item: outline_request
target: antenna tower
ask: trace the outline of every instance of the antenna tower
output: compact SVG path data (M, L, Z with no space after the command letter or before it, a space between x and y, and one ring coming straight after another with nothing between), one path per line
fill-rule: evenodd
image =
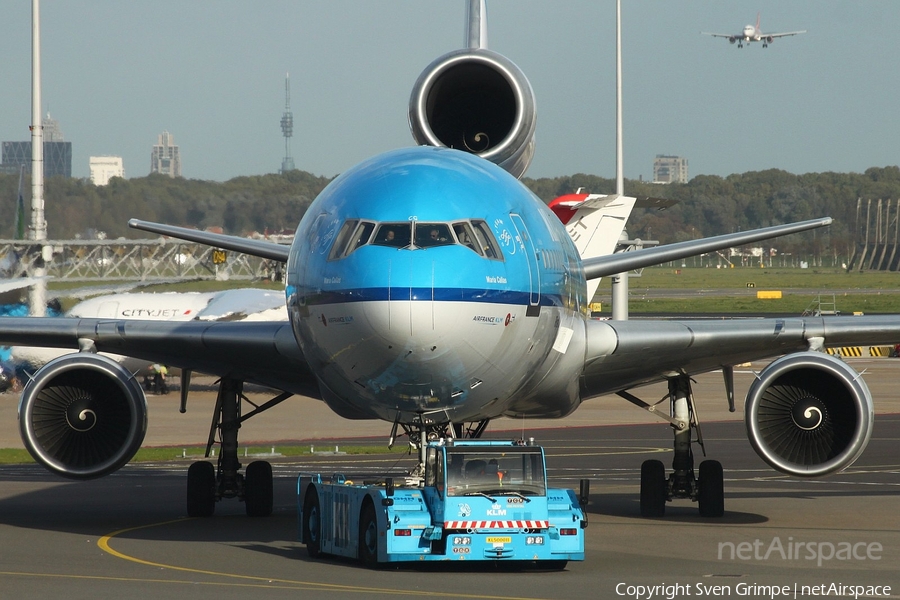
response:
M285 155L282 162L281 173L285 173L295 169L294 162L291 153L290 139L293 133L293 116L290 106L290 89L289 74L287 72L285 82L285 110L281 119L281 127L285 141Z

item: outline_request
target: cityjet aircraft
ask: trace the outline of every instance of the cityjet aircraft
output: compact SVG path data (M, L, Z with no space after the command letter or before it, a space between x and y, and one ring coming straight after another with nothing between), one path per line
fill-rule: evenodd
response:
M470 0L466 47L435 59L414 83L408 116L416 146L379 154L347 170L323 190L301 219L291 246L132 220L132 227L287 263L286 306L290 321L224 322L141 320L122 318L10 318L0 321L0 342L80 349L40 368L23 391L19 413L23 442L38 462L63 477L87 479L109 474L128 462L142 442L147 416L145 397L132 373L96 352L111 352L221 377L210 445L220 443L217 467L203 460L189 467L186 505L191 516L211 516L218 499L242 498L250 515L267 515L272 509L271 465L257 460L242 470L237 446L240 423L298 393L316 397L347 419L381 419L392 436L401 429L414 445L438 437L479 436L495 418L564 418L593 397L609 393L648 408L635 389L654 382L668 382L671 423L675 437L672 471L652 459L641 468L641 512L660 516L671 498L697 499L701 515L720 516L724 511L722 466L706 460L695 471L691 444L696 421L691 390L692 374L722 369L728 401L733 405L733 364L783 355L760 372L745 401L749 443L774 469L804 477L833 473L850 465L865 448L873 427L873 400L862 378L842 361L821 351L827 345L895 342L900 336L900 317L798 318L710 321L677 320L602 321L589 318L587 280L830 224L826 218L621 253L582 258L571 236L583 234L580 221L592 203L609 209L620 202L571 201L554 213L517 179L526 171L534 150L535 102L528 80L512 61L484 47L483 1ZM242 414L242 386L247 381L279 390L270 401Z
M760 13L757 14L756 26L749 24L745 26L740 34L726 34L703 32L701 34L727 38L731 44L738 43L738 48L742 48L744 42L762 42L762 47L765 48L776 38L796 35L806 33L806 30L776 33L763 33L760 29Z

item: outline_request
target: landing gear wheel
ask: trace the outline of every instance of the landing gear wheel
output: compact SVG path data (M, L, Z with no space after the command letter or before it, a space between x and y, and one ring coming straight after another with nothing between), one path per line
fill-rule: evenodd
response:
M318 495L314 489L310 489L307 493L306 499L303 506L303 539L305 540L308 555L312 558L317 558L321 552L321 516Z
M360 518L359 541L359 557L361 562L366 566L370 568L374 568L378 566L378 533L376 517L374 507L370 504L366 504L362 511Z
M271 464L265 461L254 461L246 467L244 482L244 495L246 514L252 517L263 517L271 515L273 508L273 478Z
M189 517L209 517L213 515L216 501L216 480L215 469L211 463L204 461L200 461L192 463L188 470L187 493L187 511Z
M699 492L698 499L700 515L704 517L722 517L724 513L724 478L722 465L717 460L706 460L699 465Z
M667 483L665 475L665 468L662 462L658 460L648 460L643 462L641 470L640 512L642 517L664 517L667 497Z

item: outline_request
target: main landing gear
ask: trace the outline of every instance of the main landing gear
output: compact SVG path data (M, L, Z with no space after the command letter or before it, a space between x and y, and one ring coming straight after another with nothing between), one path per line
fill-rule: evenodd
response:
M205 455L209 457L217 436L220 449L216 468L209 461L199 461L192 464L188 470L187 493L187 511L189 517L210 517L214 512L216 502L224 498L237 498L245 503L246 515L256 517L270 516L273 508L273 478L271 464L265 461L255 461L250 463L243 474L239 472L241 465L238 458L238 430L244 421L290 397L291 393L284 393L260 406L253 405L243 394L243 382L235 379L224 378L219 381L219 390ZM182 412L184 412L190 377L189 372L182 385ZM241 403L242 399L255 407L248 415L241 416Z
M698 474L694 469L694 460L691 443L696 441L706 455L699 423L696 417L689 376L682 375L669 380L669 393L655 405L649 405L625 391L618 394L633 403L669 421L672 425L674 433L674 454L671 473L667 479L664 464L658 460L647 460L642 464L641 473L640 512L643 517L662 517L665 513L666 502L676 498L690 499L698 503L700 515L706 517L720 517L724 515L724 482L722 465L716 460L701 461ZM656 412L656 406L666 399L670 400L671 409L668 417ZM694 429L697 433L697 440L692 439Z

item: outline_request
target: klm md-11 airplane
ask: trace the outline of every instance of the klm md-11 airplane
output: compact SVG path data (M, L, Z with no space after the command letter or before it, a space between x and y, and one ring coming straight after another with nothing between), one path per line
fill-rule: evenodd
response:
M534 151L535 103L529 81L512 61L484 47L484 0L470 0L466 48L442 56L426 67L413 88L408 117L417 146L373 156L334 179L302 216L291 247L133 220L130 226L286 263L288 321L226 322L139 320L112 318L7 318L0 322L1 343L80 349L44 365L27 384L20 402L20 429L26 446L37 461L58 475L84 480L110 474L128 462L142 443L147 417L145 397L133 374L97 352L119 354L182 368L187 385L192 370L221 377L215 420L220 446L217 468L203 460L192 465L187 476L187 505L190 516L210 516L219 499L239 497L250 515L268 515L272 509L271 465L259 460L242 469L238 452L238 423L298 393L318 398L347 419L381 419L420 446L435 436L479 436L491 420L503 416L519 418L564 418L592 397L614 393L645 407L633 390L654 382L668 382L675 455L669 475L660 461L645 461L641 471L641 512L660 516L671 498L697 499L701 515L720 516L724 511L722 466L709 459L695 470L691 448L694 419L691 375L722 369L729 399L733 402L732 365L782 355L758 374L745 402L749 442L766 462L779 471L805 477L833 473L850 465L864 450L873 429L873 400L862 378L843 362L820 351L827 345L895 342L900 336L900 317L804 318L719 321L602 321L589 319L587 281L633 269L828 225L827 218L616 254L611 254L618 232L602 256L582 257L571 237L583 215L576 205L554 213L516 179L526 171ZM248 414L239 414L244 382L265 385L282 392Z

